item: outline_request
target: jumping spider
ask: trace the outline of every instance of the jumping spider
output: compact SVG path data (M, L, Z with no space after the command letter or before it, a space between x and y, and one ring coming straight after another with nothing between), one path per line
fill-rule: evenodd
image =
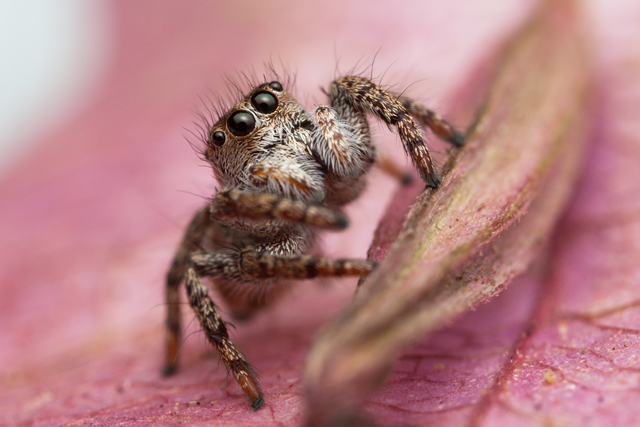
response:
M207 338L249 399L254 410L263 406L264 398L257 376L241 351L230 341L227 326L200 278L208 275L236 317L247 317L270 302L279 293L277 283L281 279L301 279L368 274L376 265L375 261L355 259L334 260L306 255L311 248L318 229L344 229L349 222L340 209L360 195L365 186L365 176L377 159L370 135L367 113L396 128L407 152L427 186L438 187L440 181L416 121L428 127L439 137L460 146L465 138L440 117L419 103L385 90L368 79L356 76L346 76L331 82L328 93L330 106L317 106L311 114L276 81L259 85L252 90L207 130L205 155L223 189L216 192L209 204L197 212L188 227L168 273L166 287L167 313L166 364L162 373L169 375L176 370L181 330L178 285L184 281L189 301Z

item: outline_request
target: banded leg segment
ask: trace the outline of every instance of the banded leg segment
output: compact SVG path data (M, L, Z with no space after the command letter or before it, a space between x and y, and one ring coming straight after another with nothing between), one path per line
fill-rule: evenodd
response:
M241 254L241 268L247 274L256 279L263 279L276 277L283 279L305 279L319 277L359 276L369 274L377 265L375 261L356 259L342 259L334 260L323 258L315 258L310 256L292 257L281 257L265 253L246 251Z
M322 180L319 174L315 175L311 175L301 167L299 163L283 157L271 157L254 164L251 166L250 171L252 179L256 184L262 184L270 178L281 183L286 183L303 195L310 197L312 199L321 200L325 196L322 190Z
M338 211L318 206L306 204L302 202L284 198L270 193L258 193L248 192L236 189L218 191L211 202L211 213L212 217L223 220L241 218L256 220L264 220L277 219L310 225L321 228L339 230L348 227L348 220L345 215Z
M398 96L398 99L402 104L417 121L423 124L434 132L439 138L456 146L462 146L466 139L465 135L461 132L457 130L440 116L433 111L427 108L422 104L404 96Z
M346 76L331 82L329 94L332 106L341 104L344 99L353 109L370 112L390 126L395 126L404 146L405 150L412 160L424 182L431 187L439 187L440 179L428 150L424 144L423 136L415 122L403 104L393 95L366 78L355 76Z
M258 252L250 248L239 252L228 253L222 252L193 254L192 260L199 274L217 277L221 277L242 280L256 280L273 278L286 279L305 279L321 277L359 276L368 274L376 267L377 263L371 260L351 259L332 260L324 258L316 258L309 256L279 256L263 252Z
M330 95L332 106L339 106L342 99L346 100L353 109L364 111L369 111L390 126L395 126L407 153L412 159L420 175L427 185L433 187L438 187L440 183L439 175L435 169L430 155L424 143L423 137L412 117L429 128L439 137L457 146L462 145L465 141L465 135L457 130L438 115L421 104L403 96L386 91L368 79L357 76L346 76L335 81L331 84Z
M228 370L234 377L250 401L253 411L258 409L264 404L264 396L259 384L257 375L242 352L230 341L226 325L218 312L217 308L209 296L207 288L202 284L193 268L188 268L186 275L185 282L189 303L195 312L208 340L214 347Z
M190 223L181 242L167 276L165 289L166 293L167 314L166 323L167 328L165 342L165 363L161 373L165 376L171 375L176 371L178 362L178 350L180 345L181 335L181 316L180 307L179 286L185 275L187 267L190 263L190 256L199 246L207 229L211 223L208 205L198 211L193 218Z

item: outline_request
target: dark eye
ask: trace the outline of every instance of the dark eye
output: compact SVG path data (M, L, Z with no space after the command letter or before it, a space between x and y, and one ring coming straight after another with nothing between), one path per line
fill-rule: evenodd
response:
M227 125L232 134L236 136L243 136L247 135L253 131L255 127L256 121L253 115L246 111L241 110L232 114L227 121Z
M251 101L254 107L261 113L265 114L269 114L273 112L277 109L278 105L278 101L276 97L272 94L268 92L258 92L252 97Z
M225 143L226 139L226 135L221 131L217 131L212 134L210 138L213 143L214 144L219 147L223 145Z
M274 81L270 83L269 82L269 87L273 90L278 92L282 92L283 91L283 87L282 86L279 82L275 81Z

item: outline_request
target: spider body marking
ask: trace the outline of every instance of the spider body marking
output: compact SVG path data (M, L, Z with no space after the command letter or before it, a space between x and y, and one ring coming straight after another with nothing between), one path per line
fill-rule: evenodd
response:
M456 145L464 143L464 136L432 111L411 99L387 91L368 79L356 75L336 79L328 88L329 106L318 106L311 114L276 81L256 86L206 131L206 156L222 189L213 196L211 203L198 211L187 228L167 276L167 333L164 374L175 372L181 332L178 287L184 281L189 301L208 340L249 399L254 411L263 405L264 397L256 374L242 353L229 338L227 327L201 278L209 276L235 317L246 318L275 299L283 290L281 280L368 274L377 265L373 260L350 259L334 260L307 255L319 229L344 229L349 222L340 209L360 195L365 186L366 175L378 158L371 139L367 114L372 115L397 130L406 151L427 186L437 187L440 181L416 121L429 128L438 136Z

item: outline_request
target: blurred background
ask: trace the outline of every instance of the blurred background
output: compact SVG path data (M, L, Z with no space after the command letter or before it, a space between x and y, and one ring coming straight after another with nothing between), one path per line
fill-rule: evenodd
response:
M2 77L0 83L0 174L37 142L39 134L80 111L100 82L112 54L113 23L110 9L107 3L98 1L86 2L78 0L52 1L34 0L23 2L1 2L0 7L0 66Z
M54 0L30 0L25 2L0 4L0 53L2 57L2 72L0 108L0 174L40 141L40 134L81 111L105 80L109 68L113 66L119 22L114 15L118 5L107 1ZM314 12L305 6L297 6L280 1L272 5L285 11L282 20L295 17L297 22L269 22L270 17L259 23L264 31L259 41L240 37L243 32L209 34L214 38L208 51L198 53L211 58L222 51L220 43L235 52L226 65L211 71L216 81L221 79L217 69L231 75L237 71L262 70L263 63L270 60L279 65L283 62L294 70L318 55L331 59L327 65L310 67L319 71L313 76L300 76L303 82L310 82L342 63L345 71L355 67L362 71L371 65L377 53L380 58L373 74L381 74L390 67L392 75L411 79L409 71L401 68L407 64L431 63L435 59L442 62L444 54L448 61L465 56L473 49L473 40L451 51L448 44L439 49L438 36L429 47L421 45L429 30L439 20L446 19L452 32L461 31L466 18L455 14L459 11L476 15L479 20L489 23L500 16L522 8L525 3L509 8L508 2L498 2L492 7L473 8L471 2L463 2L448 9L445 16L440 12L407 22L413 27L405 29L402 55L394 55L392 43L385 49L384 36L359 38L356 30L357 24L374 16L381 28L390 27L396 20L409 18L418 3L407 2L398 5L398 14L382 16L378 10L386 6L373 4L365 8L363 3L353 2L327 4L325 11L335 7L335 20L327 26L317 23L309 25L308 16ZM222 16L235 18L233 27L241 28L243 17L253 22L263 7L255 1L227 9L213 1L211 8L211 27L219 27ZM428 85L431 99L449 88L439 81ZM195 93L217 92L221 89L210 83ZM295 34L297 30L310 44L301 50ZM432 67L434 71L419 81L438 79L438 67ZM156 6L148 5L151 15L156 8L171 7L166 1ZM405 37L419 24L422 34ZM198 61L192 56L183 66L193 66L192 61ZM191 16L188 10L182 10L184 16ZM199 108L198 101L193 99L194 108ZM201 58L200 62L209 63L209 59ZM175 68L182 67L177 58ZM404 85L417 83L409 79ZM316 85L327 85L321 79ZM391 22L380 22L387 17ZM340 26L340 32L331 31ZM245 28L248 33L255 29ZM283 31L282 26L291 29Z

